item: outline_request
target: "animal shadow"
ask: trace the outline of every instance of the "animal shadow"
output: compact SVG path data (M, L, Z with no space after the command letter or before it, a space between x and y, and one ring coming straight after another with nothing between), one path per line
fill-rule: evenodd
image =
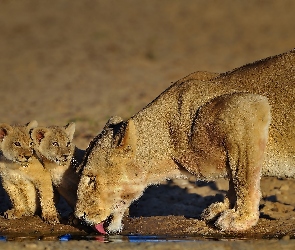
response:
M223 201L225 193L224 191L217 191L217 195L202 195L195 193L189 192L187 188L183 188L179 186L173 185L173 181L168 181L167 184L163 184L155 186L151 186L145 190L144 194L138 200L133 202L129 209L129 217L134 217L167 216L171 215L178 216L183 216L189 218L195 218L200 219L200 216L203 210L211 204L215 202ZM214 182L201 182L197 181L196 184L196 191L198 187L202 187L206 186L213 190L218 190Z
M0 184L0 214L3 214L4 212L12 207L9 196L8 195L4 189L1 183Z

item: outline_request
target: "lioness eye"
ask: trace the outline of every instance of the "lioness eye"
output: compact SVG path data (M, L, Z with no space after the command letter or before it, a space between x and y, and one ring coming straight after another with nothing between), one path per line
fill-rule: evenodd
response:
M20 142L14 142L14 145L18 147L22 146L21 145Z
M59 146L58 142L53 142L52 145L58 147Z

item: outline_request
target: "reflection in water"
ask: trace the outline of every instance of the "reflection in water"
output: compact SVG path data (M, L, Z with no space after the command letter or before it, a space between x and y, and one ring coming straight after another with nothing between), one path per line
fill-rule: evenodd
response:
M132 243L149 242L165 242L190 241L194 241L205 240L207 239L202 239L191 237L178 237L156 236L133 235L121 236L123 235L111 235L113 236L105 235L79 235L69 234L65 234L60 236L41 236L37 237L27 236L0 236L0 241L32 241L36 240L40 241L73 241L78 240L95 241L103 243L111 243L128 242Z
M0 241L16 241L20 242L20 241L24 242L33 241L61 241L65 242L70 241L78 241L82 240L87 241L95 241L103 243L113 243L128 242L132 243L155 242L182 242L187 241L185 242L202 241L239 241L250 240L246 238L239 238L225 237L221 238L211 237L205 237L199 236L201 237L170 236L148 235L86 235L66 234L63 235L58 235L28 236L15 235L3 236L0 235Z
M6 241L7 238L4 236L0 236L0 241Z

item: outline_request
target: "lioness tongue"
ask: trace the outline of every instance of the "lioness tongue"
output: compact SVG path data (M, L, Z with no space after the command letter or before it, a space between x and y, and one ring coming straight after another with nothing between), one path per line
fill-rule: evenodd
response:
M100 223L94 226L94 227L99 233L103 234L107 234L103 226L103 222L101 223Z

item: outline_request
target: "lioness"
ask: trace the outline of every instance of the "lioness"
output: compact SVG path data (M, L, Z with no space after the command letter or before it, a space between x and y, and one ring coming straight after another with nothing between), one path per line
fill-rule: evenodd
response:
M256 224L259 218L260 184L260 176L294 177L295 173L295 122L294 102L295 90L295 49L287 53L262 60L223 74L196 72L178 81L142 110L126 121L111 119L100 134L93 140L87 150L82 174L78 189L78 199L75 215L104 233L103 222L111 220L107 229L110 233L120 231L122 227L121 221L124 212L134 200L139 198L147 186L158 183L164 179L183 176L187 172L195 174L197 178L204 180L213 180L220 177L227 177L229 181L229 191L223 203L213 204L203 212L203 218L207 220L216 220L215 225L222 230L240 231L249 229Z
M9 219L14 219L23 216L27 216L34 215L40 204L42 211L42 218L47 222L54 224L58 222L58 216L53 201L53 192L52 185L49 173L45 170L39 160L35 157L33 149L33 142L30 136L30 131L39 124L35 120L24 126L11 126L4 123L0 125L0 144L3 155L1 156L0 173L2 180L2 185L10 197L14 209L5 212L5 217Z
M37 127L33 129L31 135L34 142L34 148L45 169L47 169L50 173L53 184L57 189L60 195L62 195L70 206L74 209L77 199L77 189L79 181L79 176L76 172L76 169L82 161L85 151L77 148L72 142L75 129L75 123L71 123L65 126Z

